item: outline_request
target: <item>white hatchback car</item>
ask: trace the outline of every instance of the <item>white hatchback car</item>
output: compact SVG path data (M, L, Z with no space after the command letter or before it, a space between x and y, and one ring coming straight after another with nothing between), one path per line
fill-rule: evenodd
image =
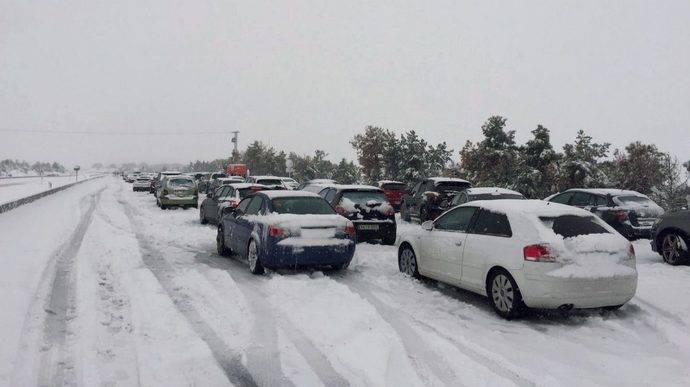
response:
M400 271L414 277L425 276L487 296L496 313L505 318L518 317L527 307L550 309L593 308L604 307L612 309L620 307L634 296L638 283L633 245L603 221L587 211L569 206L537 200L507 200L475 201L450 209L433 221L427 221L419 228L400 235L398 256Z

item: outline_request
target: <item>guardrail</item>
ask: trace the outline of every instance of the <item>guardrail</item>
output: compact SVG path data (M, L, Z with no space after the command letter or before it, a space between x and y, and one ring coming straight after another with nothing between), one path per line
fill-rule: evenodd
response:
M0 213L6 212L16 208L22 205L27 204L39 199L53 194L76 185L102 177L106 175L101 175L99 176L89 177L89 178L54 188L45 191L12 201L0 205Z

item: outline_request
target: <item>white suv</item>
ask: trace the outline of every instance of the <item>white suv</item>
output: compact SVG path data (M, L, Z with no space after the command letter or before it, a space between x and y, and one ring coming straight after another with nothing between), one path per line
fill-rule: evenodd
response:
M419 228L403 234L399 240L399 269L412 277L427 276L489 297L489 301L497 314L508 319L518 317L527 308L618 308L634 296L637 285L637 275L633 245L599 218L584 210L564 205L536 200L506 200L476 201L450 209L433 221L427 221Z

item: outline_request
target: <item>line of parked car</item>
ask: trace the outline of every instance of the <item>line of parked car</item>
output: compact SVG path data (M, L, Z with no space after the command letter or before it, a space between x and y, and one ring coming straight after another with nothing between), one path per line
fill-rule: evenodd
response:
M498 187L474 187L466 180L442 177L424 178L410 189L402 182L383 180L374 185L342 185L332 180L318 179L299 184L290 178L271 176L252 176L245 178L218 173L183 174L178 172L160 172L154 176L141 174L133 179L133 190L143 190L146 179L159 207L197 207L200 191L206 195L198 206L200 223L217 225L216 246L219 255L235 254L246 259L250 271L258 275L268 269L312 267L339 270L349 266L358 242L375 241L390 245L397 244L399 271L412 277L428 277L484 295L498 315L508 319L518 317L528 308L618 308L634 296L637 284L634 247L629 240L648 237L652 246L669 264L687 263L690 214L687 210L667 214L645 195L632 191L608 189L571 189L540 200L528 200L519 192ZM404 221L418 221L422 226L398 235L396 210Z

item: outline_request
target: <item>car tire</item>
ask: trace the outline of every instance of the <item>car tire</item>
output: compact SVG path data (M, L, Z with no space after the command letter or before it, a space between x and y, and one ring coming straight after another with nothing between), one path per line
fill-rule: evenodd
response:
M218 227L217 232L216 242L217 252L220 256L224 256L225 257L230 255L231 254L231 250L226 247L224 236L224 231L222 227Z
M664 261L669 264L674 266L688 263L690 257L690 253L688 250L690 243L686 237L674 231L665 232L661 239L660 252Z
M336 271L341 271L345 270L349 267L350 261L347 262L342 264L334 265L331 266L331 270Z
M260 260L258 252L258 248L256 243L254 239L251 239L248 245L246 257L249 264L249 269L252 274L259 275L263 274L265 270Z
M621 308L624 304L619 304L621 305L617 305L607 306L603 308L603 309L607 311L615 311Z
M492 272L487 282L487 294L489 298L489 303L497 314L502 317L509 320L521 317L524 313L526 309L521 293L517 284L511 275L505 269L499 269Z
M205 216L204 214L204 210L203 205L199 210L199 212L200 224L204 225L208 223L208 221Z
M169 207L161 203L160 206L160 208L163 210L165 210Z
M418 264L416 259L416 255L414 251L410 245L405 244L401 247L399 251L398 256L399 269L402 273L414 278L419 278L420 276L418 269Z
M409 211L405 202L404 201L401 205L400 210L401 217L403 221L410 222L411 220L409 213Z

